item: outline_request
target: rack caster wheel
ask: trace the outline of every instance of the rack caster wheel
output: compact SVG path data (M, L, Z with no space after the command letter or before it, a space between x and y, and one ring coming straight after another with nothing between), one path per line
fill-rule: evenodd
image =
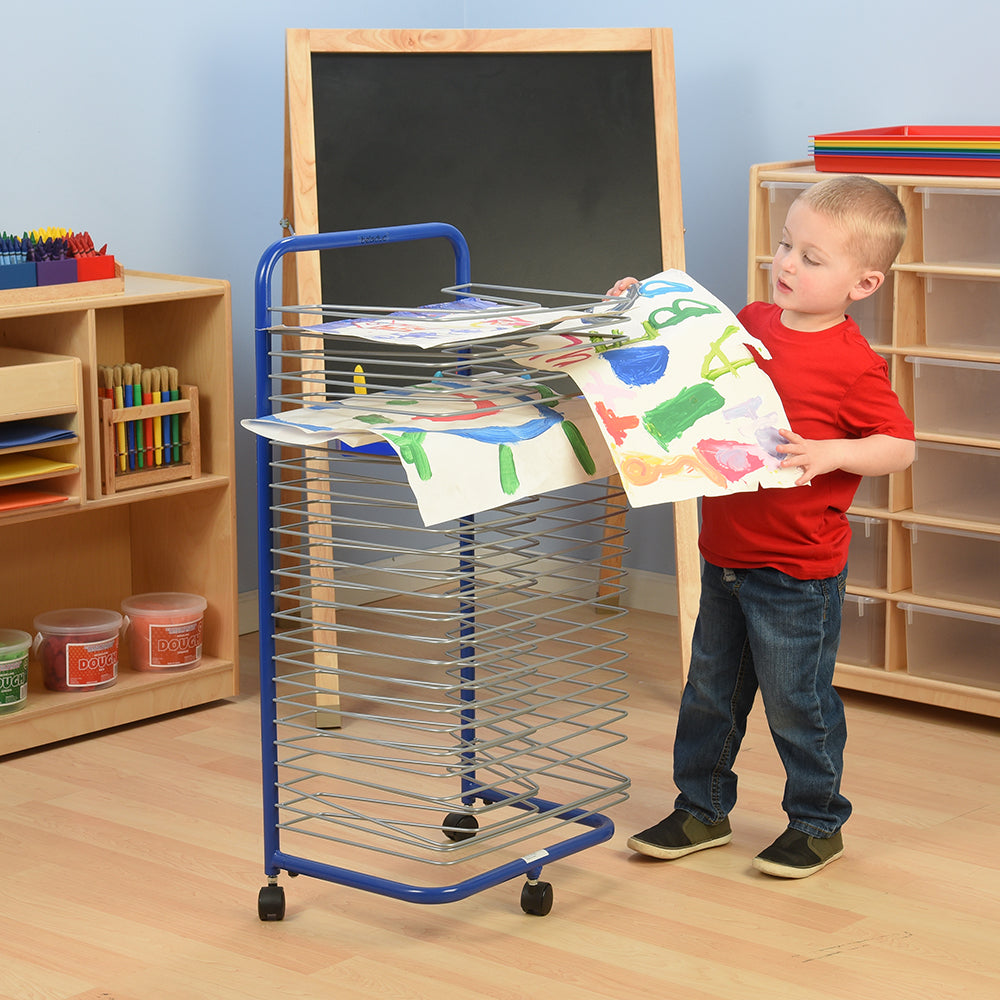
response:
M283 887L269 884L260 889L258 897L258 916L261 921L281 921L285 914L285 896Z
M463 841L474 837L479 828L478 820L473 814L455 812L447 815L443 822L443 831L446 837L455 842Z
M533 882L529 881L524 884L521 894L520 903L522 909L525 913L540 916L545 916L551 911L553 900L552 884L542 881Z

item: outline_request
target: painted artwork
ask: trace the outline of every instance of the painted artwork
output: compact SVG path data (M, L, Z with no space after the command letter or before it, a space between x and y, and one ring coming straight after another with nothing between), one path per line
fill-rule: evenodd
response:
M311 333L316 331L388 344L425 348L472 342L488 338L509 336L556 324L574 317L574 309L545 309L525 304L522 308L502 306L479 298L469 297L442 305L433 305L414 310L397 310L376 316L338 320L309 327Z
M323 324L318 330L427 347L504 334L503 355L525 370L522 375L441 376L417 386L361 394L242 421L244 427L275 440L308 447L338 440L350 446L386 441L399 457L426 525L494 508L512 500L619 473L631 505L638 507L730 492L793 486L799 471L780 468L778 429L788 425L781 401L748 345L766 358L765 348L742 328L730 310L682 271L670 270L646 279L619 298L598 298L598 304L579 309L491 311L488 304L443 312L438 320L393 315ZM547 384L552 372L570 377L581 396L557 395ZM524 339L509 338L522 330Z
M536 353L517 352L517 362L530 368L562 371L573 379L595 413L632 506L640 506L737 491L793 487L799 471L780 468L778 429L788 424L780 398L747 345L751 345L766 359L766 348L745 331L728 308L685 273L673 269L642 281L619 302L611 300L604 309L618 313L610 333L591 336L578 323L526 340L538 349Z
M399 457L426 526L500 506L511 501L611 475L616 471L593 413L583 398L557 399L547 385L534 385L528 375L512 383L509 379L485 387L480 380L440 377L431 382L403 389L358 395L333 404L309 406L242 422L243 426L272 440L307 447L338 440L354 448L385 440Z

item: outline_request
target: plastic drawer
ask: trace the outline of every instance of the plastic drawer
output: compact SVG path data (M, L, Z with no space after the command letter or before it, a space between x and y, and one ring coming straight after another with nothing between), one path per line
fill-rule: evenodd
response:
M997 520L1000 491L1000 450L988 448L919 441L916 450L916 459L911 468L913 490L912 509L919 513L990 522Z
M1000 608L1000 535L957 530L944 527L906 523L909 534L913 592L921 596Z
M982 688L1000 689L1000 658L996 655L1000 642L1000 618L903 603L898 606L905 612L906 630L907 670L912 675Z
M908 356L906 360L913 364L914 388L914 421L917 432L1000 439L1000 364Z
M863 477L857 490L853 501L855 505L866 507L887 507L889 498L889 479L888 475L873 477Z
M882 599L846 594L842 615L841 639L837 658L839 662L859 666L882 668L885 660L885 642L886 602Z
M1000 350L1000 279L978 276L963 276L923 273L922 277L925 320L925 343L930 347L945 349Z
M923 195L923 259L928 263L960 264L992 267L1000 264L1000 191L987 189L917 187L915 192Z
M885 519L849 514L848 519L852 530L848 562L848 584L861 587L882 588L886 587L887 571L887 547L888 527Z

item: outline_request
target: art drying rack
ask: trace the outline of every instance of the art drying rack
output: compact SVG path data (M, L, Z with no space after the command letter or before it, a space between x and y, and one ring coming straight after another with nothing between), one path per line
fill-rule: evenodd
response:
M262 771L266 884L257 898L260 920L281 920L285 910L282 870L413 902L446 903L523 876L522 910L544 916L552 906L552 885L541 880L543 866L611 838L614 826L602 811L626 799L629 780L598 759L626 738L612 728L624 717L622 632L610 626L626 612L619 606L626 500L617 479L595 481L519 500L445 524L424 527L397 456L385 445L350 450L339 445L296 447L257 437ZM460 343L445 359L363 355L366 341L338 339L309 326L334 319L373 315L369 309L272 304L272 275L286 254L444 237L455 253L455 295L471 294L469 250L457 228L437 223L286 238L267 248L258 266L255 290L257 418L296 406L327 404L356 394L355 363L363 362L367 393L422 382L441 371L478 387L526 373L511 357L517 336ZM275 321L296 315L301 326Z

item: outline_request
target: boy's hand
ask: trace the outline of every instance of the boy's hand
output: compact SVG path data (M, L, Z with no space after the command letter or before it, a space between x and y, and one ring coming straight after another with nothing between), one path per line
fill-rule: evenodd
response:
M629 287L640 284L638 279L629 276L621 278L607 291L606 296L621 296Z
M779 434L786 439L787 444L779 444L776 449L781 454L787 456L781 463L782 468L798 467L801 471L801 475L795 482L795 486L808 485L815 476L832 471L841 467L843 441L838 439L824 440L808 440L786 428L779 430Z
M858 475L881 475L904 470L912 463L914 456L914 441L880 434L854 439L845 438L817 440L806 439L785 428L778 432L788 443L776 445L776 451L786 456L781 464L782 468L798 467L802 472L794 485L808 485L816 476L838 469Z

